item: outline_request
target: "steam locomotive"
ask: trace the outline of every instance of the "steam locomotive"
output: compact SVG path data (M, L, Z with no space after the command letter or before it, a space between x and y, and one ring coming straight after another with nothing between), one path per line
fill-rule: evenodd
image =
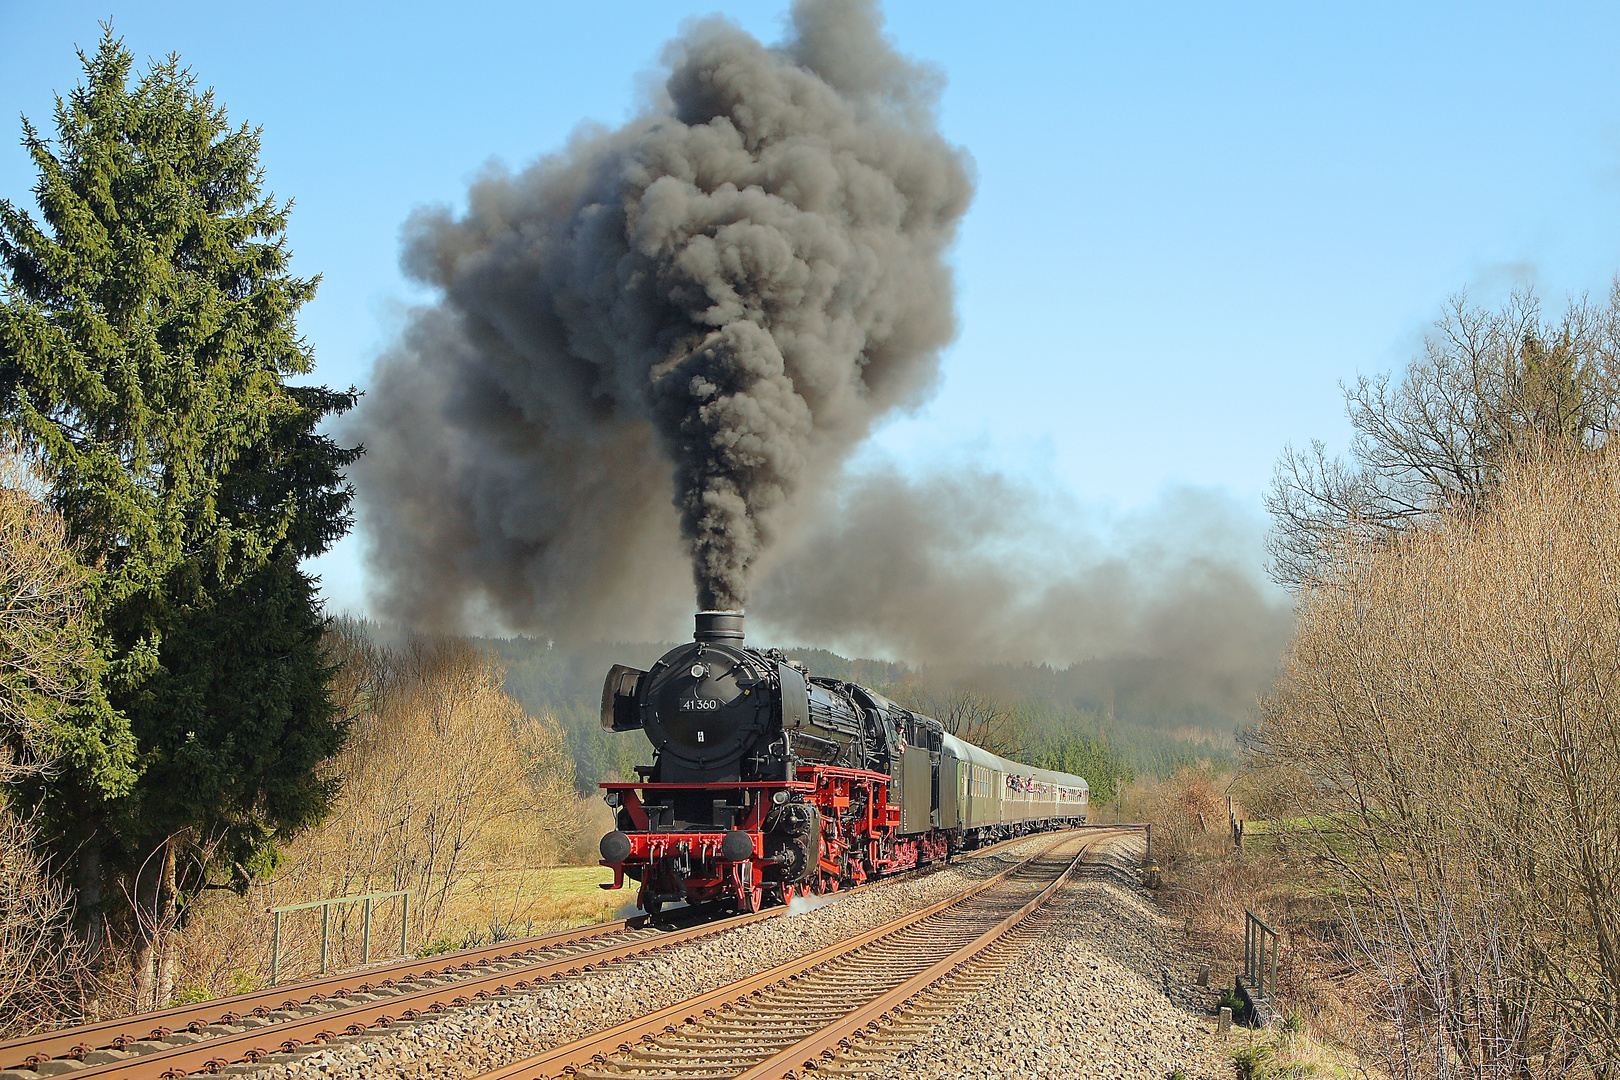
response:
M623 888L627 877L640 883L636 906L654 915L668 902L730 901L745 912L941 860L963 850L1016 835L1084 823L1090 794L1084 778L1021 765L955 738L937 722L854 683L814 676L779 652L744 646L742 612L706 611L697 614L694 641L667 652L647 672L618 664L609 670L602 696L601 724L613 732L643 731L656 749L653 765L639 769L640 781L601 784L619 826L600 840L602 863L615 871L610 889Z

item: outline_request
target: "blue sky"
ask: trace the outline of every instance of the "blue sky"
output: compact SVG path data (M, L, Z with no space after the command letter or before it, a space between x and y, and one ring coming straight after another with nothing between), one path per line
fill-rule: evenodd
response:
M1178 485L1216 489L1255 512L1281 446L1319 436L1340 449L1347 438L1337 380L1402 364L1449 295L1462 288L1490 303L1518 283L1534 284L1554 309L1572 292L1605 293L1620 259L1620 5L1122 5L890 1L889 29L904 51L937 64L946 76L942 128L975 157L980 187L956 251L962 333L946 358L942 388L927 408L888 424L869 453L907 463L970 455L1046 482L1104 512L1141 510ZM324 274L321 294L301 319L327 383L361 385L416 294L397 269L399 227L413 206L460 202L468 180L490 159L518 166L562 145L581 120L615 125L634 111L640 86L684 18L720 11L767 41L779 38L785 1L415 4L246 4L0 1L0 196L27 203L33 174L17 142L19 113L49 126L52 90L67 91L79 78L73 45L92 47L107 16L139 58L177 51L238 119L262 125L269 186L298 201L290 232L298 271ZM335 607L356 608L364 587L353 540L319 563Z

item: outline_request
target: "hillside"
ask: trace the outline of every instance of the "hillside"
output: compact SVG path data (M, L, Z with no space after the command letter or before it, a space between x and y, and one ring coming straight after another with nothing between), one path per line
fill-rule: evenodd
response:
M817 674L857 682L901 700L918 700L953 687L972 686L1015 714L1016 750L1075 739L1102 740L1137 773L1167 775L1179 766L1200 761L1227 764L1234 760L1234 732L1249 720L1237 687L1206 688L1162 663L1150 660L1091 662L1058 669L1043 665L986 664L968 668L911 667L901 662L845 657L823 649L790 649L785 652ZM634 766L651 762L651 748L642 737L603 731L599 721L602 680L612 663L647 667L676 643L568 643L523 637L480 640L506 664L505 690L534 715L550 715L564 728L575 762L577 787L583 794L608 778L633 776Z

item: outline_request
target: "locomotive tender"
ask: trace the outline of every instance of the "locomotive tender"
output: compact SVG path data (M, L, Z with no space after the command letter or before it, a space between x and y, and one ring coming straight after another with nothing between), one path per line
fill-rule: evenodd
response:
M733 900L739 910L756 911L767 901L784 902L947 858L955 852L1016 835L1085 823L1089 792L1084 778L1015 763L953 737L936 720L912 711L863 686L809 674L778 651L745 647L741 611L705 611L697 614L694 641L667 652L647 672L615 664L604 683L601 724L614 732L643 731L655 747L654 764L640 769L641 782L602 783L618 824L600 843L603 864L615 870L611 889L623 888L626 876L641 883L636 905L652 914L671 901Z

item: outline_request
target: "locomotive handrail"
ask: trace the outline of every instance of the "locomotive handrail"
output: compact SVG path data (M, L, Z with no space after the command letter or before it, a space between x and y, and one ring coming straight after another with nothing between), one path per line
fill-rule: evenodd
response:
M638 781L603 781L598 784L600 788L610 791L628 789L736 789L740 787L783 788L798 788L815 789L815 781L790 780L750 780L746 781L701 782L677 782L673 783ZM886 774L868 774L878 776Z

